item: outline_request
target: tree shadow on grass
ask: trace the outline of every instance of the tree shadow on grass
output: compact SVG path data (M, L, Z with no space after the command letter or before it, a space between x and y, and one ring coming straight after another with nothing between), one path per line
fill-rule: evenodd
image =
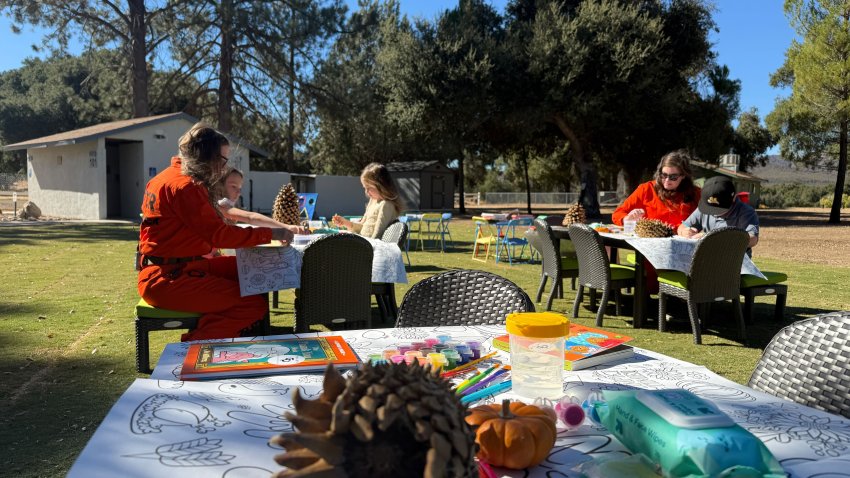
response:
M6 246L34 245L46 241L65 241L81 243L103 241L138 241L138 229L130 224L56 224L17 226L4 226L0 235L0 252Z
M3 465L9 476L41 476L64 475L119 396L127 389L129 370L116 372L129 364L117 364L114 358L87 356L82 358L63 358L49 370L43 371L52 365L43 357L32 361L25 358L10 361L8 368L22 376L15 387L6 389L0 407L0 440L6 450L14 450L4 456ZM21 390L22 384L39 372L45 375Z
M760 209L758 211L760 226L765 227L836 227L840 225L828 223L830 212L829 208L817 211L768 210Z
M773 320L774 303L757 303L754 306L753 318L752 322L746 324L746 337L742 340L739 336L739 329L734 317L731 303L717 304L712 305L710 317L703 321L703 335L709 334L725 338L731 341L740 343L740 345L719 343L704 344L711 347L733 347L738 346L750 348L764 349L781 329L797 321L817 315L829 313L835 311L825 309L805 307L786 307L782 321ZM691 331L690 323L685 315L685 320L668 324L668 329L672 329L680 332Z
M414 264L406 268L406 272L409 274L414 273L437 273L446 271L451 269L429 264Z
M734 318L731 302L712 304L709 317L703 319L702 336L711 335L723 338L737 343L704 343L710 347L740 347L764 349L781 329L795 322L817 315L829 313L836 311L819 308L786 306L783 319L779 321L774 321L774 302L755 302L753 310L753 321L746 324L746 336L744 340L740 338L738 325ZM668 313L674 317L667 325L666 333L677 334L693 334L692 329L684 300L669 300L668 305ZM643 329L657 329L657 299L652 298L647 305L646 316ZM583 302L580 306L582 317L595 317L598 308L591 308L587 293ZM632 303L626 296L623 300L623 316L632 316ZM614 301L610 299L605 312L606 316L614 316ZM634 322L630 319L626 319L630 323Z

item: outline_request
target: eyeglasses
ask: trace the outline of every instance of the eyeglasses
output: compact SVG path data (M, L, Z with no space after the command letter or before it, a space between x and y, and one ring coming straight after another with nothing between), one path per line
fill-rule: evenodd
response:
M667 180L676 181L682 177L684 176L681 174L671 174L663 173L663 172L659 174L659 177L663 180Z
M227 163L229 160L229 158L223 155L220 155L221 160L223 160L223 163Z

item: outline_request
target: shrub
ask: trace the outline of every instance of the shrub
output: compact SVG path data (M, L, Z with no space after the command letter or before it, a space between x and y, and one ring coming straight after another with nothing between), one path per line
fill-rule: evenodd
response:
M819 201L818 205L823 208L832 208L833 196L834 196L831 192L830 194L823 196ZM843 208L850 208L850 194L845 193L842 195L841 206Z
M768 207L776 208L797 207L811 207L820 205L821 198L832 195L832 186L826 185L792 184L780 184L776 185L765 186L761 191L760 198L761 203Z

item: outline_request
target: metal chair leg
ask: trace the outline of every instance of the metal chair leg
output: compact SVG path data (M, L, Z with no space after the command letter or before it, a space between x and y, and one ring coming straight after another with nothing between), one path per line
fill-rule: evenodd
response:
M746 326L743 314L741 309L741 305L740 301L739 296L732 299L733 312L735 316L738 323L739 329L739 338L742 342L746 341Z

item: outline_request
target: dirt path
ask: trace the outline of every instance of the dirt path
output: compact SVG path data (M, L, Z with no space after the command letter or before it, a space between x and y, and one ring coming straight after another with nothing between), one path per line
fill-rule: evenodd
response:
M758 210L761 230L759 243L753 251L759 257L828 265L850 267L850 210L843 210L840 225L828 224L829 210L817 208L793 208L784 210Z

